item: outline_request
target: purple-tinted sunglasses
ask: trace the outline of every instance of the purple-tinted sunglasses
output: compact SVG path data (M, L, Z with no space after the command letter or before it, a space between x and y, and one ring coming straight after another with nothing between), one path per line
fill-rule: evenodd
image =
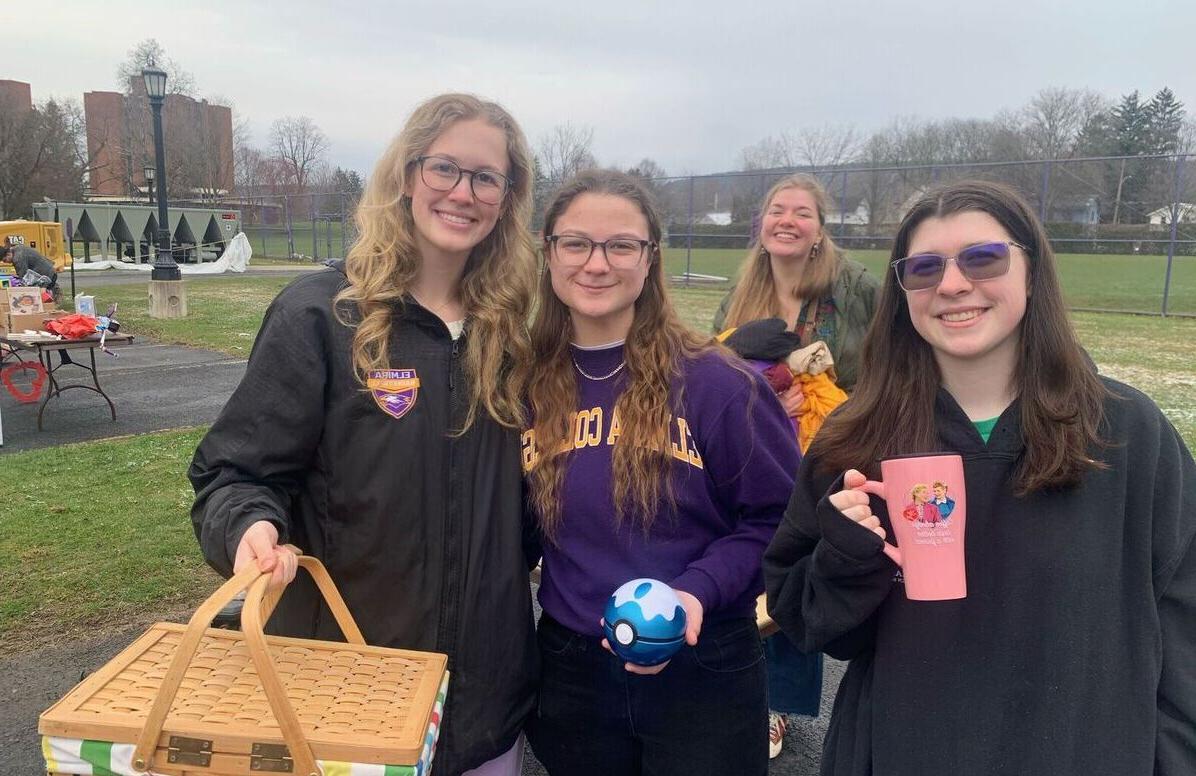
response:
M916 254L891 262L898 282L902 289L909 292L936 288L943 279L948 261L954 261L962 274L971 282L986 281L1005 275L1010 268L1010 245L1026 251L1025 247L1013 241L997 241L977 244L963 249L955 258L933 253Z

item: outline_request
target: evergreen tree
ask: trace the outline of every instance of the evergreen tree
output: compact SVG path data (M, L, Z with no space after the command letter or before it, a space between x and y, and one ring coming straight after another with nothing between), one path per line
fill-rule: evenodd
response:
M1124 96L1112 112L1113 153L1120 156L1135 156L1152 152L1151 143L1151 118L1147 104L1140 102L1139 92L1136 90Z
M1144 112L1146 116L1151 153L1168 154L1176 152L1179 144L1179 135L1184 122L1185 114L1184 106L1169 88L1163 87L1145 107Z

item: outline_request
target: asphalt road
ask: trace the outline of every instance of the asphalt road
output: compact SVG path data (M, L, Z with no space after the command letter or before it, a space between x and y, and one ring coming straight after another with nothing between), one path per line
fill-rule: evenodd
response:
M77 293L88 293L90 289L101 286L135 283L142 281L148 282L150 274L147 270L78 270L74 273ZM184 279L234 279L250 276L267 276L293 274L323 268L322 263L312 263L302 264L268 264L252 265L243 273L230 273L207 275L183 275ZM71 282L69 268L66 272L59 273L58 282L69 300L71 294Z
M102 396L88 390L68 390L48 402L43 413L43 430L39 432L36 426L39 404L21 404L6 390L0 390L0 415L3 425L3 444L0 456L17 451L172 428L211 424L244 373L245 359L209 351L135 340L132 344L112 348L119 358L95 351L99 384L112 401L117 415L114 421ZM69 382L91 383L87 371L68 365L54 373L63 385ZM71 360L87 363L86 351L72 350ZM35 361L36 357L31 351L22 351L22 358ZM51 359L57 366L60 357L55 353Z

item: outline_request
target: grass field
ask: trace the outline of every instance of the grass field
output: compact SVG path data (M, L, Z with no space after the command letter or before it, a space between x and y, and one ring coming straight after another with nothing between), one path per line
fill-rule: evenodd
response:
M1073 307L1156 313L1161 309L1166 272L1166 257L1081 254L1059 254L1058 259L1061 279L1068 304ZM1173 261L1168 313L1196 314L1196 257L1180 256ZM733 278L746 252L736 249L694 249L688 263L691 272ZM850 251L850 256L878 275L888 271L889 254L884 251L861 251ZM666 267L670 275L679 275L687 270L687 257L685 249L670 248L665 251ZM711 286L725 287L728 283L716 283Z
M133 624L190 608L209 593L217 579L201 561L188 516L192 494L184 473L203 429L181 430L5 455L6 471L41 473L12 480L0 505L0 650L29 650L54 640L70 639L116 623ZM1103 373L1138 387L1154 398L1191 447L1196 446L1196 320L1076 312L1072 317L1079 335ZM188 279L189 318L167 322L146 317L145 283L98 288L97 305L119 300L125 330L154 340L206 347L246 356L266 306L288 278L248 277L232 279ZM675 301L686 322L706 332L725 288L674 288Z
M313 221L296 221L292 223L292 233L295 253L305 256L321 259L328 258L341 258L344 254L342 239L342 225L340 221L314 221L315 244L313 246ZM250 242L254 253L253 261L263 258L284 259L289 260L291 255L286 224L279 225L245 226L243 230Z
M204 568L187 515L193 495L184 473L203 430L191 429L18 453L4 458L8 472L38 472L38 476L13 477L0 509L0 647L5 652L37 648L55 640L85 637L90 631L138 621L146 616L188 607L208 594L218 577Z

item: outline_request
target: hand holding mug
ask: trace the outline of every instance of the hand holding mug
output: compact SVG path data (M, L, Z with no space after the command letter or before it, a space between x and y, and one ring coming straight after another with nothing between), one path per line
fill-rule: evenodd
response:
M859 470L852 469L844 474L844 489L833 494L829 498L830 502L841 514L868 529L884 540L888 537L878 517L873 514L868 494L862 489L867 479Z

